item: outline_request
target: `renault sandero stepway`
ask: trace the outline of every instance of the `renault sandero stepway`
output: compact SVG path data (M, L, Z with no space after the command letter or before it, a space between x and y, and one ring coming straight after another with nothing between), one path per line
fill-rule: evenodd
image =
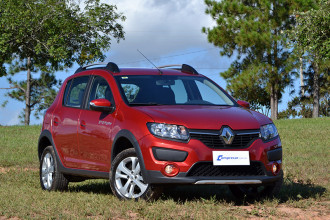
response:
M227 184L236 197L275 195L279 192L283 181L282 160L282 145L276 127L268 117L249 109L249 103L234 99L213 81L199 73L192 67L185 64L174 67L163 67L147 69L137 68L120 68L114 63L110 62L102 66L97 64L81 67L72 75L65 80L56 98L45 114L38 144L38 154L40 162L40 182L43 190L64 190L68 188L68 183L94 178L109 179L111 188L115 196L124 199L153 199L160 195L163 186L171 184Z

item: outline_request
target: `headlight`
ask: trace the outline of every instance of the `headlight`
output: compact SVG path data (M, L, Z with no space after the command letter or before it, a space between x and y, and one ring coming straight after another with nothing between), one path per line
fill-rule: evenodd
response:
M274 124L272 123L270 124L264 125L260 127L260 134L263 140L267 141L273 138L278 136L278 132Z
M187 130L184 126L179 125L175 125L159 123L147 123L148 128L150 132L154 135L159 137L166 138L181 140L185 141L189 139L189 134Z

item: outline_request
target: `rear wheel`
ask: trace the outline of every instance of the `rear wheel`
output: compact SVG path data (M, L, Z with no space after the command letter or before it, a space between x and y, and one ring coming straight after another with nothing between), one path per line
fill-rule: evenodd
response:
M41 156L40 165L40 182L42 189L51 191L52 190L66 190L68 186L68 181L58 169L58 163L55 156L55 153L52 146L47 146L44 150Z
M110 185L113 192L118 198L125 199L142 199L149 200L158 198L161 193L161 187L157 186L146 183L143 178L142 174L139 160L133 148L125 150L118 154L113 161L111 168L110 175Z
M252 185L229 185L229 187L234 196L240 199L244 198L251 199L259 198L264 197L270 197L278 195L280 191L281 187L283 183L283 174L281 174L280 178L276 181L270 184Z

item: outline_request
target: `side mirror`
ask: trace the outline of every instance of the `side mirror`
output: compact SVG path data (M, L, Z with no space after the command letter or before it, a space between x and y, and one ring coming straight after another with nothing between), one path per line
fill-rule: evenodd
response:
M90 109L96 111L106 112L110 112L110 113L114 111L114 106L112 106L111 102L106 99L95 99L90 102Z
M241 106L246 108L250 108L250 106L249 102L244 101L240 100L237 100L237 103Z

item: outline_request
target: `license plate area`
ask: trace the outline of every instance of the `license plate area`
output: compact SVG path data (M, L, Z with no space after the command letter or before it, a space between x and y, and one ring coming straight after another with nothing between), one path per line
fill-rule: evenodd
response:
M214 166L229 165L250 165L249 151L214 151L212 152L213 160L213 164Z

